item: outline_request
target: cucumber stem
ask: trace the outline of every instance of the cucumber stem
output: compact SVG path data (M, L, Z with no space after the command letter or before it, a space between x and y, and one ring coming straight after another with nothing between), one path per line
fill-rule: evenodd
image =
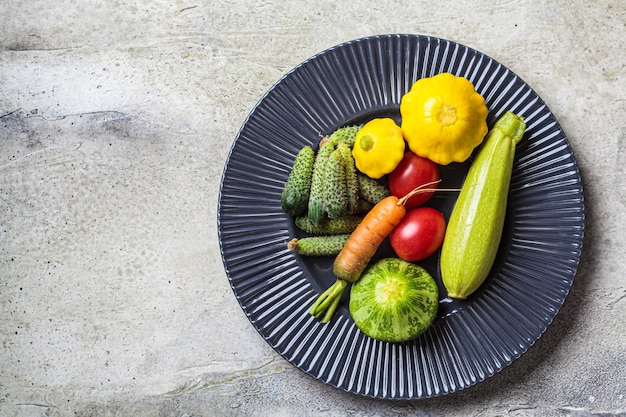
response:
M347 286L347 282L341 279L337 279L335 283L332 285L317 298L310 311L310 314L319 319L323 317L322 323L326 323L329 322L338 306L344 290Z

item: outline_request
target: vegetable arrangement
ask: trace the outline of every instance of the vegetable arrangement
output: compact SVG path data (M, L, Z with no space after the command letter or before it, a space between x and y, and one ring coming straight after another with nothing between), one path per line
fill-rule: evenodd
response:
M389 118L375 118L364 124L341 127L322 139L316 151L306 145L297 154L281 197L282 208L295 219L293 224L307 236L291 239L287 247L303 256L332 256L335 282L316 299L309 312L324 323L331 321L346 287L351 284L349 311L358 328L369 337L392 342L401 342L415 338L429 327L436 316L439 298L437 282L424 268L416 264L432 256L441 248L440 262L442 282L450 298L466 298L482 285L493 265L502 233L515 147L524 134L525 124L521 117L507 111L488 132L486 120L488 110L484 99L467 79L444 73L416 81L400 102L401 126ZM440 175L439 166L466 161L474 153L475 157L461 190L439 189ZM436 191L460 191L448 224L442 212L425 205ZM371 260L387 238L397 257L388 257L371 264Z

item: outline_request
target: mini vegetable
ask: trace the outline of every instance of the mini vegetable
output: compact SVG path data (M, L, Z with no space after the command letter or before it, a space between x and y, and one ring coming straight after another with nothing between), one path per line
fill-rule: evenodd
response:
M346 208L347 214L353 214L359 211L359 185L355 163L351 148L345 143L340 143L337 147L337 149L341 154L344 165L345 178L346 188L347 206Z
M338 254L345 244L350 234L339 234L341 235L319 236L299 238L294 238L286 244L290 250L294 250L299 254L305 256L332 256Z
M389 190L384 186L373 179L364 174L358 173L357 175L357 179L359 186L359 196L364 200L373 204L376 204L382 200L390 195Z
M452 162L463 162L470 156L475 147L482 142L488 129L486 121L488 110L483 97L475 91L473 84L465 78L448 73L441 73L431 77L421 79L414 83L411 89L401 98L400 111L402 119L401 129L410 149L416 154L442 165L447 165Z
M311 185L313 165L315 158L315 153L310 146L305 146L300 150L296 156L290 173L287 181L284 187L281 197L281 204L284 210L290 215L295 216L302 214L307 210Z
M439 181L440 177L439 168L437 164L430 160L419 156L410 151L405 153L404 157L395 169L388 175L388 185L390 193L396 196L402 196L411 190L421 185L426 183ZM408 210L422 205L428 201L433 195L434 191L430 193L423 193L412 197L406 201L405 206Z
M375 339L390 342L403 342L413 339L423 332L431 325L435 318L438 310L438 287L434 279L424 268L397 258L386 258L378 261L368 268L358 282L353 285L350 294L349 311L357 327L365 334Z
M341 151L336 148L329 156L326 162L325 173L324 200L325 210L329 218L334 219L339 217L347 213L348 200L347 195L347 186L345 176L345 167Z
M318 225L311 222L307 215L303 215L296 217L294 223L301 230L312 235L331 235L347 233L351 233L363 219L363 215L348 215L335 219L323 219Z
M446 227L446 223L444 215L437 210L431 207L418 207L408 211L404 217L400 222L392 231L389 237L389 241L395 253L402 259L409 262L419 262L433 255L441 246L444 238Z
M362 125L349 125L337 129L329 135L328 139L335 147L342 143L346 144L350 148L352 148L355 142L357 132L358 132Z
M351 282L356 282L382 242L405 215L406 209L397 197L389 196L374 206L352 233L344 248L335 259L333 266L333 272L338 278Z
M325 212L324 196L325 192L326 170L326 163L330 155L334 150L334 146L329 141L320 145L320 147L316 155L313 167L310 192L308 207L308 217L313 224L320 224L324 218Z
M451 298L465 298L475 291L484 282L494 262L502 234L516 144L520 141L525 130L524 119L509 111L498 120L489 133L471 165L451 215L442 247L440 262L442 280Z
M355 142L353 148L353 153L357 169L363 173L374 179L379 179L384 175L390 173L397 165L403 157L405 148L405 144L401 129L392 118L377 118L368 122L357 132Z

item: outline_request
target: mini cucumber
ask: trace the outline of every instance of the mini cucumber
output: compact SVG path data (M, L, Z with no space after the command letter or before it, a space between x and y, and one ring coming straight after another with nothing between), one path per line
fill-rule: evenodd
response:
M355 214L365 214L371 210L374 206L375 205L363 199L358 199L356 210L355 208Z
M521 140L526 127L523 118L511 112L507 112L499 119L488 133L471 165L452 212L441 249L440 263L442 280L450 298L464 299L478 289L486 279L493 265L502 235L516 145Z
M308 206L308 216L310 221L314 224L320 224L325 216L325 206L324 201L326 169L326 163L330 155L334 150L334 146L329 142L324 142L320 147L316 155L313 167L311 185Z
M362 220L364 216L360 215L348 215L335 219L330 219L326 218L318 224L314 224L307 215L302 215L295 218L295 225L301 230L312 235L334 235L347 233L351 233Z
M344 165L346 189L347 207L347 214L353 214L358 211L359 199L359 186L354 158L352 154L351 149L346 143L341 143L336 147L341 153L343 159Z
M350 125L348 126L340 127L329 136L329 140L334 146L338 146L341 142L352 148L354 145L357 133L363 125Z
M303 238L293 238L288 244L288 248L295 251L299 254L305 256L331 256L336 255L340 252L348 238L350 234L342 234L338 235L305 237Z
M345 168L343 158L340 150L336 149L331 153L326 162L325 172L324 203L325 211L330 219L336 219L347 213L347 206L348 202L347 195L345 175Z
M389 191L386 187L379 183L375 180L359 172L357 176L359 185L359 193L360 197L369 202L373 204L376 204L382 200L390 195Z
M294 217L303 213L307 210L310 192L313 166L315 158L315 153L310 146L304 146L297 154L287 181L285 184L281 197L281 203L283 210Z

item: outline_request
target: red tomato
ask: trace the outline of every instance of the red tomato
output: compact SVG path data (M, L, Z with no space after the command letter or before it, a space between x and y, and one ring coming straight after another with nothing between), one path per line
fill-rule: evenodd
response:
M441 247L445 233L446 227L446 221L442 213L435 209L430 207L418 207L407 212L405 216L400 222L392 231L390 235L390 244L398 256L402 259L409 262L415 262L423 260L430 256Z
M425 184L431 182L439 181L440 175L438 165L429 159L421 157L411 152L406 152L403 158L396 168L388 175L388 184L391 194L399 198L401 198L417 187ZM408 210L423 205L433 194L433 192L416 194L406 201L405 206ZM436 188L438 184L435 184L426 188Z

